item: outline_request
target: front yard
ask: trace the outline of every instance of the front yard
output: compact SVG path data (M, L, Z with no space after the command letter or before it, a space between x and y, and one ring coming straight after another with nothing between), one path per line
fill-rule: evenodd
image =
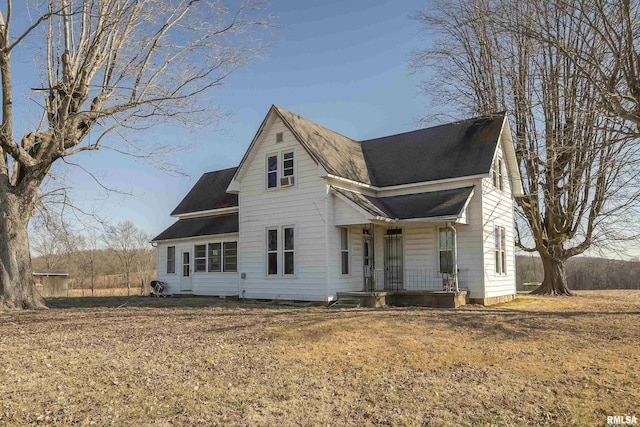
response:
M317 307L302 308L260 304L223 303L208 299L93 298L53 300L51 310L34 312L0 312L0 425L223 425L497 425L606 425L608 415L640 415L640 291L593 291L569 299L522 296L512 303L491 307L468 306L457 310L401 308L333 310Z

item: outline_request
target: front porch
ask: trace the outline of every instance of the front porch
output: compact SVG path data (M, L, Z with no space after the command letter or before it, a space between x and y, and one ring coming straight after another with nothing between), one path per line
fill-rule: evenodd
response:
M396 291L372 291L340 292L337 294L338 302L342 300L357 301L360 306L372 308L383 307L388 305L397 306L412 306L442 308L457 308L466 304L468 300L468 291L439 291L417 290L398 290Z

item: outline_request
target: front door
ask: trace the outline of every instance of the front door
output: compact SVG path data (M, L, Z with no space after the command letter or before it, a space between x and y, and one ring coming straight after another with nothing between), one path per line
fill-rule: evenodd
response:
M181 287L181 291L186 291L191 290L191 274L190 251L182 251L182 262Z
M385 270L385 282L384 286L386 290L399 290L403 289L403 252L402 229L389 229L385 236L385 248L384 252Z

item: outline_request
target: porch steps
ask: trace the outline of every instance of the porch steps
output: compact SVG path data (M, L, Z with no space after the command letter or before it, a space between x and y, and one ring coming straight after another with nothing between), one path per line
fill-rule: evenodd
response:
M339 297L339 299L330 305L329 304L329 308L357 308L361 307L361 300L357 298L347 297Z

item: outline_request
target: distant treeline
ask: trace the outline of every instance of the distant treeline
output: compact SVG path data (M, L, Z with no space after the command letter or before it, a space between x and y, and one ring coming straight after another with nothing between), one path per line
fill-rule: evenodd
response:
M568 260L567 265L567 279L569 288L576 290L617 289L640 289L640 261L625 261L591 257L575 257ZM518 289L523 289L523 283L542 282L544 275L541 260L534 256L516 256L516 277Z
M92 251L76 251L69 253L35 257L31 260L34 272L42 272L51 271L69 273L71 281L70 286L75 289L90 289L94 287L98 289L125 286L125 272L122 266L122 262L113 249L100 249ZM130 268L130 280L133 287L139 286L141 278L147 283L155 277L155 250L140 249L131 251L129 255L135 259Z
M581 290L608 289L640 289L640 261L624 261L601 258L585 257L574 257L567 262L567 278L570 289ZM86 268L80 262L83 252L71 254L55 255L48 258L38 257L33 259L33 267L35 271L49 269L60 270L70 274L77 287L86 287L90 279L87 274ZM522 284L541 282L544 276L542 264L539 258L534 256L516 256L516 278L518 289L525 289ZM119 275L123 274L119 261L114 251L109 249L96 251L95 272L95 277ZM153 264L154 251L146 251ZM155 275L155 271L150 273Z

